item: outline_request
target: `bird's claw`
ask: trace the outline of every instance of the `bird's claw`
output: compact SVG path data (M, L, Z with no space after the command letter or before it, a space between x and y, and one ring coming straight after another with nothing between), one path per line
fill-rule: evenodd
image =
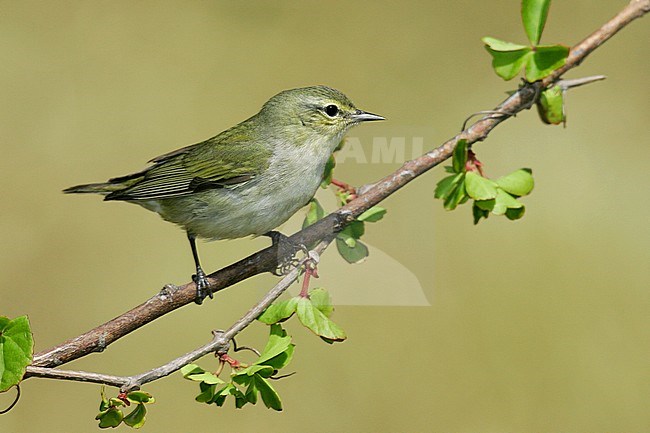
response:
M197 270L196 274L192 275L192 279L196 286L196 294L195 303L201 305L206 296L209 296L211 300L213 297L213 292L209 282L206 275L203 270L199 267Z
M298 252L301 252L307 256L309 255L309 251L304 244L291 244L292 251L286 255L281 255L276 271L276 275L281 276L285 275L293 269L297 267L301 264L302 260L297 257Z
M278 276L286 275L290 270L298 266L301 260L295 256L300 250L306 255L308 254L308 250L305 245L292 242L288 236L276 231L272 231L265 234L271 238L273 244L277 249L278 264L273 273Z

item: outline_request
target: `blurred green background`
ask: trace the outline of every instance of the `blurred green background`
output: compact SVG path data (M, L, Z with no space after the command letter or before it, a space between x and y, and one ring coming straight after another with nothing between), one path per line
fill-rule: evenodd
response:
M533 167L537 187L525 200L527 215L517 223L494 217L473 227L469 206L448 214L432 194L442 169L428 173L385 202L389 212L384 221L369 227L365 238L375 252L364 265L345 265L330 248L320 269L319 284L337 293L373 292L400 305L401 294L421 290L431 306L339 305L333 317L347 332L350 340L330 347L291 321L287 326L298 347L291 368L299 374L274 384L283 398L285 409L281 414L258 407L216 409L193 402L197 387L176 375L145 387L158 398L142 431L401 432L637 432L650 431L650 265L648 147L650 29L647 19L633 23L568 75L606 74L608 80L572 91L568 98L568 128L543 126L533 110L505 123L476 148L488 175L496 177L522 167ZM360 126L350 135L362 138L426 133L425 148L454 135L468 114L495 106L516 83L505 83L494 74L480 38L488 35L517 42L525 41L517 1L326 2L82 2L2 1L0 19L1 214L0 315L30 315L38 351L77 335L141 303L168 282L185 283L194 267L183 232L136 206L60 194L61 188L140 170L151 157L209 137L255 113L265 100L282 89L324 83L344 91L361 107L388 117L386 123ZM154 367L209 340L211 329L228 327L277 279L266 274L235 286L200 307L193 304L164 317L98 353L65 367L117 374L131 374ZM33 379L24 383L20 405L0 419L2 433L94 431L99 386ZM617 12L627 2L572 0L553 3L543 42L575 44ZM214 270L269 244L267 238L200 244L204 268ZM356 185L370 182L397 168L399 163L357 163L349 158L337 168L336 176ZM241 344L262 346L267 330L258 324L238 338ZM388 254L399 266L383 269L373 259ZM0 396L0 406L7 406L14 393ZM211 369L215 360L207 357L200 364Z

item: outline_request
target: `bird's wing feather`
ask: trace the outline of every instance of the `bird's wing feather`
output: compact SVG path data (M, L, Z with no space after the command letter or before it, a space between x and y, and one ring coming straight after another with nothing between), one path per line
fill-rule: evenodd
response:
M187 195L207 189L234 187L252 179L267 168L271 150L258 141L254 142L249 135L234 128L206 141L177 150L153 159L154 165L142 172L142 178L123 190L108 194L106 200L143 200L169 198Z

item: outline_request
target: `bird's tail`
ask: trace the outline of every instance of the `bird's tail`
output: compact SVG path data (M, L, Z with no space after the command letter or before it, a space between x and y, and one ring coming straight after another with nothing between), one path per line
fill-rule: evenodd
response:
M139 181L144 177L144 169L143 171L129 175L110 179L108 182L87 184L79 185L70 187L63 190L63 193L69 194L70 193L92 193L104 195L108 195L115 192L123 191Z
M106 183L98 183L79 185L70 187L63 190L63 193L93 193L105 195L109 194L116 191L120 191L125 188L125 184L113 183L108 182Z

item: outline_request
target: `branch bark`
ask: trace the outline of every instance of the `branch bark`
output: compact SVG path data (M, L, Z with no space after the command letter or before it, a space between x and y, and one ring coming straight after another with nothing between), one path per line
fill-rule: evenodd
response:
M210 342L163 365L140 374L131 376L116 376L83 371L62 370L51 368L31 366L27 366L27 372L30 376L56 379L97 383L117 387L123 392L128 392L139 388L143 385L171 374L186 365L210 353L216 353L227 352L231 340L239 333L247 327L267 308L298 279L302 266L309 266L307 262L317 264L320 253L325 250L332 238L323 241L311 251L256 304L238 320L224 332L213 331L214 337Z
M458 140L466 139L469 145L484 140L493 129L502 122L533 105L540 91L554 83L564 74L580 64L587 56L629 23L650 11L650 0L632 0L621 12L581 42L572 48L565 65L541 81L526 84L500 104L493 110L508 114L484 116L457 135L436 148L414 160L407 162L398 170L362 190L357 198L313 225L293 235L290 239L297 244L312 245L339 231L366 210L382 201L414 179L428 171L450 157ZM32 365L24 377L29 377L37 374L35 367L56 367L93 352L103 351L111 343L159 317L194 301L196 290L194 283L188 283L179 287L168 285L159 293L135 308L81 335L59 345L36 354ZM274 271L278 263L279 254L276 247L269 247L209 275L209 281L214 291L219 291L260 273Z

